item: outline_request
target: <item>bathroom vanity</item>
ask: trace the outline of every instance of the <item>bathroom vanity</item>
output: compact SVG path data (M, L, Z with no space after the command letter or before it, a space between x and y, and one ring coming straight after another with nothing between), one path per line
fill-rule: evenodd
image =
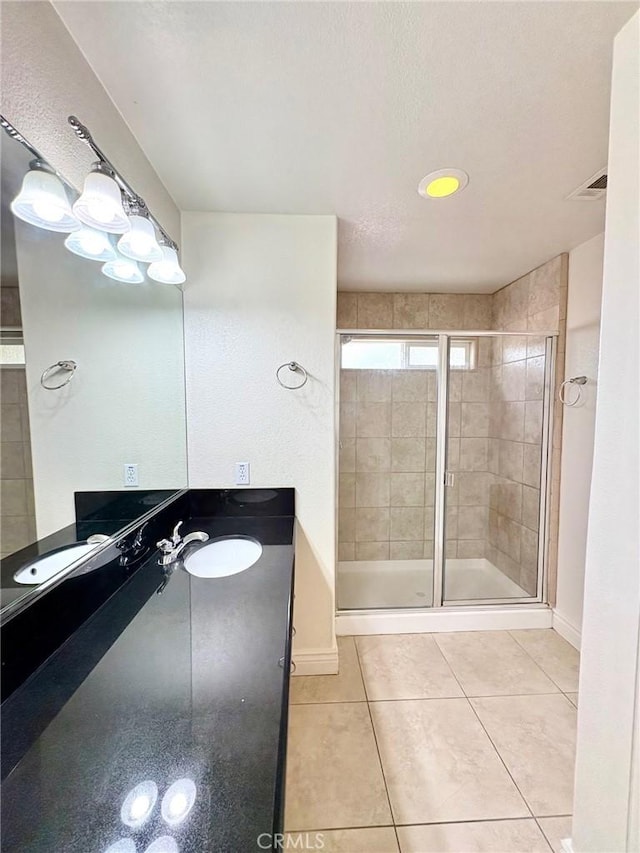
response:
M209 543L188 545L183 557L223 537L243 537L262 546L260 556L250 568L227 577L199 577L187 572L181 559L169 572L160 564L155 542L137 565L122 566L122 551L114 551L115 560L80 576L84 582L97 584L111 570L121 581L107 598L3 703L2 850L75 853L145 851L161 837L157 851L241 853L270 848L271 836L282 831L288 694L292 628L294 499L292 489L188 490L165 502L140 528L145 542L168 536L179 520L182 535L198 530L209 535ZM173 821L167 790L177 782L195 789L195 799L183 819ZM20 643L20 628L33 631L28 608L2 628L14 626L10 644ZM59 596L81 578L68 577L39 599L40 608L54 592ZM154 795L126 797L145 782Z

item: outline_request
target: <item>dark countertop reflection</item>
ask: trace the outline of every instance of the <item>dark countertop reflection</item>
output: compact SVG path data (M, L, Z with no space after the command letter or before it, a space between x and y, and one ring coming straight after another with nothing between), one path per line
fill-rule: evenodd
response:
M286 711L286 680L281 658L287 659L293 562L293 517L191 519L182 531L205 530L212 538L237 533L255 537L264 547L256 565L237 575L216 579L193 578L179 565L161 596L155 593L164 576L155 554L39 671L4 704L3 724L20 728L22 715L38 714L38 690L50 689L49 679L72 679L81 656L124 619L123 630L5 780L2 793L2 850L14 853L103 853L120 838L132 838L139 853L161 835L173 835L181 853L248 853L258 849L257 836L272 832L284 768L280 752ZM169 785L181 777L193 780L198 790L194 808L182 824L172 829L160 818L160 802ZM159 799L149 820L135 832L121 822L120 809L127 793L145 779L157 783ZM136 596L142 604L128 616Z

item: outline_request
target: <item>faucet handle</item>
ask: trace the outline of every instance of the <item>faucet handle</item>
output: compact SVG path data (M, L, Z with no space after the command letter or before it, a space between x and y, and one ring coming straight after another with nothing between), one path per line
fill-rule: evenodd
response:
M179 529L182 525L184 521L179 521L174 528L172 535L172 541L173 545L177 545L181 541L181 537L179 533Z
M164 553L169 553L174 549L174 544L171 540L167 539L162 539L156 543L156 547L157 547Z

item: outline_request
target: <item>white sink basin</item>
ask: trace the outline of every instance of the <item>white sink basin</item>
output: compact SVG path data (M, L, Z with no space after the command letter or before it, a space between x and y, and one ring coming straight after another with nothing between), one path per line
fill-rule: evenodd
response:
M20 584L31 585L37 585L55 576L61 571L96 549L96 544L81 543L37 558L23 567L14 574L14 580Z
M262 553L262 546L255 540L243 537L230 537L209 542L187 556L184 561L184 566L189 573L197 577L206 578L217 578L237 574L249 568L256 563Z

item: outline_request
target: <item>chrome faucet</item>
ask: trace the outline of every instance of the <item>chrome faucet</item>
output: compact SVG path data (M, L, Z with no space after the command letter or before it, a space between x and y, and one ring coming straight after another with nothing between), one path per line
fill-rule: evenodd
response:
M193 542L205 542L210 538L207 533L199 531L188 534L183 538L179 533L179 529L183 523L181 520L175 527L172 534L171 539L165 539L158 541L157 546L163 554L159 560L159 565L165 566L173 564L178 558L186 546Z

